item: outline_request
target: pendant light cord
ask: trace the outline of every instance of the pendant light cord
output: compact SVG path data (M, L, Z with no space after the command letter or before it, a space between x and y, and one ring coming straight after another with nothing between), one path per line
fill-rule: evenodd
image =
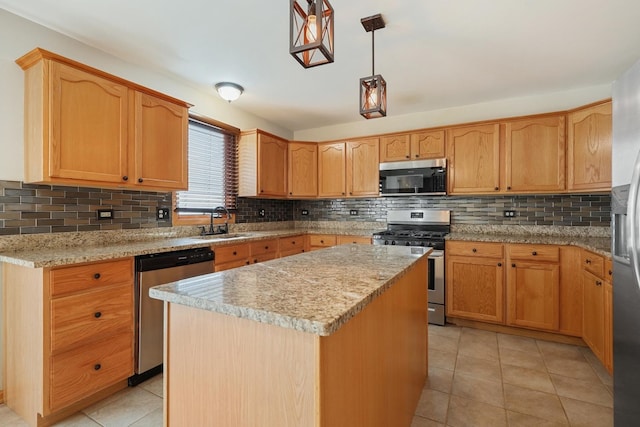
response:
M373 30L371 31L372 35L372 76L376 75L375 74L375 66L374 68L375 62L375 47L374 49L375 43L375 37L374 39L375 30Z

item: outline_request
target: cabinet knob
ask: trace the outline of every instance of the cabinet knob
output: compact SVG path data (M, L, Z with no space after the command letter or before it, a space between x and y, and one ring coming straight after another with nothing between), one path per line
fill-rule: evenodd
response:
M474 247L472 250L473 253L476 253L477 251L476 247L475 249Z
M128 175L127 177L126 175L122 177L123 181L128 181Z
M265 250L268 250L269 248L268 244L266 247L265 245Z
M343 192L340 194L345 195L345 193Z
M289 195L292 195L292 192L289 192Z
M537 252L535 251L533 251L532 254L533 256L537 256Z
M233 253L234 256L238 254L237 253L235 250Z
M260 192L263 193L264 191L265 190L261 189Z
M292 244L294 245L297 243L294 241L292 241Z
M511 266L514 268L516 267L516 264L514 263L513 262Z
M100 279L101 275L100 273L95 273L93 277L95 278L93 279Z
M142 183L144 181L143 178L138 178L138 183Z
M608 270L608 275L611 276L612 274L612 270Z
M415 157L418 158L419 156L419 154L415 154Z
M502 263L498 263L497 266L500 267L502 266Z
M254 263L258 263L258 260L256 259L254 259Z
M407 159L411 157L408 155L405 156ZM416 154L416 156L417 156L417 155Z
M319 241L323 244L324 244L324 240Z
M603 285L602 284L602 282L598 280L597 282L596 280L596 285L599 286Z
M245 264L248 265L250 264L250 262L248 259Z
M589 259L587 259L585 260L586 264L591 264L592 261Z
M497 191L499 190L499 187L495 186L497 187L494 187L494 190Z
M507 190L511 190L511 186L507 186Z
M94 366L94 370L98 371L99 370L101 369L101 364L95 364Z
M100 313L102 312L96 312L95 314L94 312L94 317L96 318L100 318L102 314Z

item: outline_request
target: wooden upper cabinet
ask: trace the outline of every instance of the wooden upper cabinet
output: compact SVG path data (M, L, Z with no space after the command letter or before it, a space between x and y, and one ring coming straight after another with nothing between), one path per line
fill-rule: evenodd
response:
M143 189L148 190L174 190L187 188L187 124L189 104L37 47L16 61L25 72L25 182Z
M135 171L133 177L138 185L156 188L165 188L186 189L188 185L188 163L187 156L188 126L188 113L186 109L156 97L136 91L135 96Z
M411 135L407 134L400 134L398 135L389 135L380 138L380 162L387 162L402 161L411 159Z
M288 145L288 181L289 197L316 197L318 193L318 147L317 143L301 142L290 142Z
M127 125L129 116L128 105L129 88L87 72L62 64L53 62L49 65L51 70L50 83L50 104L42 105L41 117L27 113L27 129L39 128L44 137L50 131L50 137L48 143L43 144L41 138L28 144L31 149L38 150L28 157L27 181L46 181L48 176L52 178L72 179L120 183L127 174L127 144L128 138ZM26 101L29 111L36 106L30 97ZM33 163L41 163L44 159L44 167L28 167ZM43 122L48 121L46 116L50 117L50 127L46 129Z
M611 101L572 112L568 115L567 165L567 190L596 190L609 191L611 187L611 154L612 132L612 110Z
M440 158L445 158L445 130L435 130L406 134L389 135L380 138L380 162L386 162Z
M379 196L379 140L376 138L363 140L355 141L350 141L346 143L346 163L347 195L351 197Z
M519 193L528 192L556 192L565 190L565 115L557 115L510 121L505 124L505 171L506 191Z
M343 141L339 143L322 143L318 145L318 197L344 197L346 194L346 145Z
M239 196L246 197L285 198L287 194L287 183L288 179L287 172L288 142L283 139L259 130L242 132L239 142Z
M449 194L489 193L494 193L500 191L500 145L499 124L492 124L453 128L447 130L447 143Z
M445 158L445 130L438 130L436 131L428 131L411 134L411 157L413 160Z

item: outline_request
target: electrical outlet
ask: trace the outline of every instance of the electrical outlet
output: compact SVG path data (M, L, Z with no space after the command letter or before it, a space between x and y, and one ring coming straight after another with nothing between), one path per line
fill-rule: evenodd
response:
M259 217L265 217L266 213L265 214L265 209L259 209L258 214Z
M109 220L114 218L114 213L113 209L98 209L97 212L97 219L100 220Z
M309 215L309 211L307 209L303 209L302 211L301 209L301 215L305 216Z
M503 213L504 217L515 217L516 215L516 211L514 210L504 210Z
M165 221L170 219L170 213L169 208L158 207L156 211L156 219L160 221Z
M349 214L352 216L358 215L358 210L350 210Z

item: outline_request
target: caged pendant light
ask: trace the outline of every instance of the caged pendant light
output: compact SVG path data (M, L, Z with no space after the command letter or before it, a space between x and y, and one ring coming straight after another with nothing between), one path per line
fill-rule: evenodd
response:
M372 72L371 76L360 79L360 114L367 119L382 117L386 116L387 102L387 85L382 75L376 75L374 66L375 60L375 53L374 34L377 29L385 28L385 23L380 13L366 18L362 18L361 22L365 30L372 33Z
M334 62L334 11L328 0L290 0L290 53L304 68L308 68Z

